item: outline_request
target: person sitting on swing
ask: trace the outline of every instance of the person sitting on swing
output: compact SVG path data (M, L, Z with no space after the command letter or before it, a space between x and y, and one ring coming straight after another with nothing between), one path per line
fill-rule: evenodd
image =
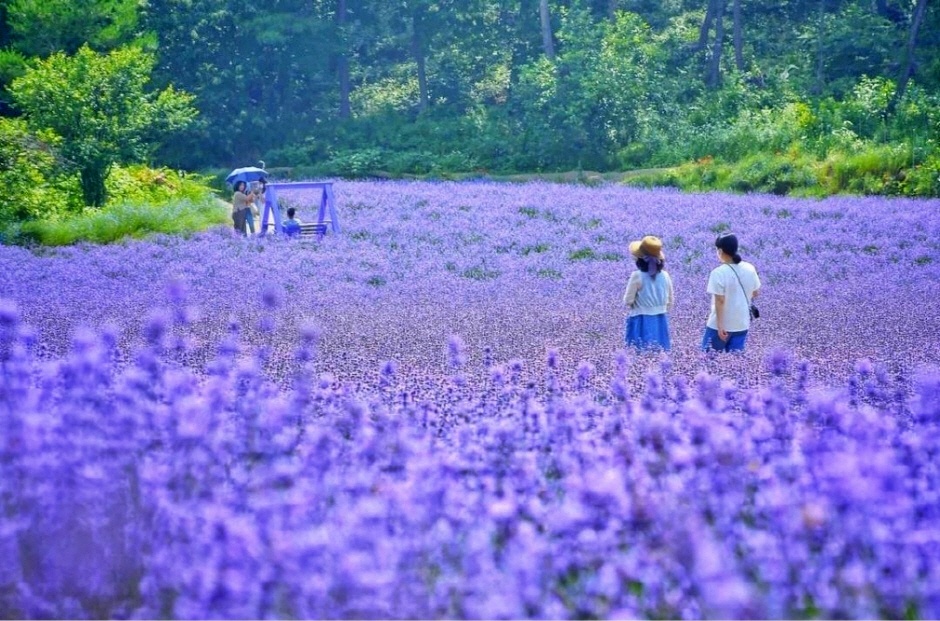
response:
M292 237L300 234L302 222L295 217L296 211L295 207L289 207L287 210L287 219L283 224L282 230L287 236Z

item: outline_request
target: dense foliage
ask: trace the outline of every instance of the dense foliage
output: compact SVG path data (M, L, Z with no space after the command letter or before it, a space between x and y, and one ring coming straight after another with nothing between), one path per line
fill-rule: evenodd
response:
M809 168L840 163L858 150L890 149L905 154L898 170L882 170L883 175L926 178L899 190L891 184L839 185L839 191L936 195L940 104L940 9L925 0L790 0L768 3L755 0L475 0L469 1L280 0L261 5L230 0L85 0L81 2L11 0L0 12L0 84L9 84L37 59L76 54L86 42L99 53L121 50L135 40L155 55L155 83L193 94L200 116L179 139L163 142L156 162L187 169L242 166L262 159L274 167L302 167L306 174L350 175L587 170L605 171L672 166L708 157L726 165L797 149ZM15 113L7 94L0 97L0 112ZM831 192L829 183L819 183L813 192Z
M936 618L940 612L937 518L940 376L928 366L940 360L937 201L879 198L810 200L540 184L336 183L344 234L315 241L240 238L226 228L185 241L170 236L103 247L85 245L39 252L0 246L0 504L0 614L12 617L323 618L844 617ZM714 264L714 234L732 226L764 281L761 317L742 356L703 357L696 351L708 305L703 283ZM672 317L675 350L667 357L620 351L624 315L619 303L631 265L626 243L648 232L662 236L678 297ZM284 193L309 218L318 195Z
M144 166L112 166L106 182L108 202L100 208L84 207L77 178L69 172L69 167L57 162L47 145L38 142L15 121L0 119L0 139L0 158L7 157L13 164L9 170L0 170L0 178L10 198L0 205L0 243L59 246L84 241L108 243L127 237L141 237L155 233L191 234L230 221L230 204L219 199L210 185L210 178L168 169L155 169Z
M21 119L0 118L0 185L8 198L0 202L0 222L4 227L12 222L36 219L55 219L58 215L81 208L77 183L66 172L67 167L53 148L58 138L45 131L38 135L30 131Z
M137 47L126 47L101 56L85 45L73 56L57 53L31 67L24 75L14 80L10 89L14 101L25 113L26 121L37 131L50 132L59 138L61 154L77 169L85 204L96 207L103 206L107 199L107 178L114 164L142 161L158 144L160 140L191 122L196 114L190 95L177 92L171 87L155 92L147 92L154 59Z

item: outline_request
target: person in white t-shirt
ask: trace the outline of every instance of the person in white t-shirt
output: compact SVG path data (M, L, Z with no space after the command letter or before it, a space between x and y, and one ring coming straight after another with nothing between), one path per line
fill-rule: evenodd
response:
M739 352L744 350L751 321L750 307L753 299L758 295L761 285L756 269L751 263L743 261L738 251L739 245L737 237L731 233L723 233L716 239L715 244L720 265L712 270L708 278L707 291L711 298L711 308L702 342L703 351Z

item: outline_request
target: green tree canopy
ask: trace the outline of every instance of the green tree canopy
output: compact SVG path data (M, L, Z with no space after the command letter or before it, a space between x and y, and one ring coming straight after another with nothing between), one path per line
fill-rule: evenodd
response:
M11 92L15 103L22 111L30 127L35 131L50 131L61 138L61 153L79 172L84 199L87 205L100 206L106 201L105 181L112 165L119 163L131 163L143 161L167 135L188 125L197 115L190 95L169 87L160 91L146 91L155 60L151 55L135 47L122 48L100 55L84 45L73 57L60 52L37 62L11 84Z
M26 55L44 57L56 52L74 53L86 43L98 50L111 49L129 41L136 34L138 4L137 0L8 0L5 17L14 49Z

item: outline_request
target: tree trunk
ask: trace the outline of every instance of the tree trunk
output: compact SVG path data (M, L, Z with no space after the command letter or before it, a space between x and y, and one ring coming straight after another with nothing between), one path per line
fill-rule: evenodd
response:
M83 165L80 170L80 183L84 201L87 206L97 207L101 207L105 204L107 197L106 180L111 167L109 164L104 164L97 162L90 162Z
M428 88L426 70L426 64L419 22L419 18L417 14L412 14L412 21L411 19L412 31L411 44L412 52L417 68L417 74L419 89L419 111L423 112L427 110L429 102Z
M511 95L519 81L520 69L529 59L534 45L532 37L529 36L533 30L531 24L531 18L535 12L535 6L532 0L520 0L516 10L512 11L508 8L504 9L505 18L509 26L508 31L512 43L511 50L511 59L509 85Z
M733 42L736 68L740 72L745 71L745 66L743 54L743 31L741 15L741 0L733 0Z
M825 25L826 7L826 0L820 0L820 8L818 22L818 32L816 50L816 72L815 81L811 91L814 95L822 94L825 84L825 71L824 38L826 29Z
M723 21L724 13L724 0L715 0L715 35L712 47L712 53L709 61L706 82L711 88L717 88L721 82L721 69L720 67L724 35Z
M342 46L337 59L337 68L340 94L339 109L339 118L344 119L351 117L350 94L350 85L349 62L347 54L348 48L348 43L346 37L345 27L347 14L346 0L338 0L336 16L336 21Z
M872 4L872 12L890 21L895 24L898 24L905 20L904 11L895 6L891 5L887 0L875 0Z
M555 57L553 38L548 0L540 0L540 15L544 53L548 59L553 61Z
M915 58L916 44L918 33L924 19L926 11L927 0L918 0L912 19L908 39L905 56L906 56L897 89L889 107L889 111L893 112L898 103L903 99L909 82L915 71Z
M699 39L693 49L696 52L706 49L708 41L708 34L711 28L711 25L714 20L717 0L708 0L705 16L700 29Z

